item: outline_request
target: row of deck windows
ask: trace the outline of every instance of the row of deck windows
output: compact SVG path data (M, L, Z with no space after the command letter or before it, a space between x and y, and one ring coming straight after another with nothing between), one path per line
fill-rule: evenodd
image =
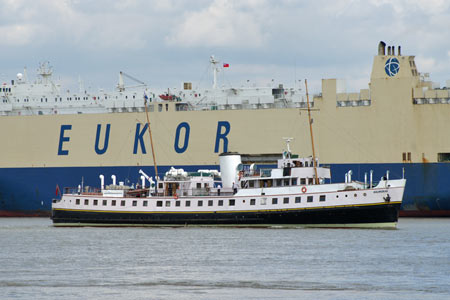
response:
M176 207L181 207L181 200L175 200L177 201L169 200L159 200L155 203L157 207L170 207L173 202ZM197 200L197 207L210 206L214 206L214 200ZM111 200L111 206L126 206L126 200ZM228 199L228 206L236 206L236 199ZM193 201L189 200L185 200L184 207L191 207ZM282 201L283 204L290 204L290 197L284 197ZM326 200L326 195L320 195L319 199L320 203ZM268 200L264 198L260 200L260 205L266 205ZM307 203L313 202L314 196L307 196ZM148 200L142 200L142 207L148 207ZM217 200L217 206L224 206L224 200ZM301 196L297 196L295 199L295 203L301 203ZM278 198L272 198L272 204L274 205L278 204ZM95 206L99 206L99 200L94 199L92 204ZM256 199L250 199L250 205L256 205ZM102 200L102 206L108 206L108 200ZM132 200L132 206L138 206L138 200ZM81 200L76 198L76 205L81 205ZM84 199L84 205L89 205L89 199ZM245 204L246 200L243 200Z
M89 100L89 97L74 97L73 99L76 100ZM62 101L62 97L55 97L55 102L58 102L58 99L61 103ZM40 102L48 102L48 98L40 98ZM68 101L72 101L72 98L73 97L67 97L66 100ZM23 102L29 102L29 99L25 98L24 97ZM94 100L98 99L99 101L100 99L100 97L94 97ZM131 98L136 99L135 95L134 94ZM104 99L106 100L109 98L106 96L104 96ZM20 99L17 99L16 102L20 102ZM128 96L125 96L125 99L128 99ZM0 88L0 93L2 90L2 88ZM4 93L5 92L5 88L3 88Z
M286 179L278 179L270 180L272 179L253 180L245 181L241 181L242 188L246 187L247 183L249 188L260 187L273 187L290 186L305 185L307 184L312 185L314 182L313 178L300 178L300 181L297 180L297 178L293 178L289 179L290 178Z

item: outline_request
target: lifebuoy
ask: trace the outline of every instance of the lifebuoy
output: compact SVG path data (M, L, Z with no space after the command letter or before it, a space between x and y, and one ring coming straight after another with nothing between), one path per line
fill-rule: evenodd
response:
M304 185L301 190L304 194L305 193L307 192L307 189Z

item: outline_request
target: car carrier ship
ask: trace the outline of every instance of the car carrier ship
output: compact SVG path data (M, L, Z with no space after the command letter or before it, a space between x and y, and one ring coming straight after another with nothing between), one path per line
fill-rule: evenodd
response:
M150 176L154 176L152 168L152 152L147 135L146 103L155 143L154 152L158 158L159 171L163 174L172 166L189 171L200 169L219 169L218 154L231 151L240 151L244 163L276 163L283 136L295 137L291 144L301 156L311 155L311 143L307 135L306 102L302 90L281 85L233 87L218 87L216 76L223 66L215 58L211 57L214 79L212 89L199 89L189 82L182 83L180 87L158 92L138 81L138 87L128 88L124 83L125 73L121 73L119 83L115 91L69 92L52 79L52 71L46 63L40 66L36 83L29 81L26 72L19 74L15 80L0 86L0 137L3 142L0 148L0 216L50 215L52 199L60 187L68 186L82 179L84 187L96 185L99 173L109 178L113 175L125 179L126 184L139 183L138 172L141 168ZM450 89L438 87L425 75L418 72L413 55L402 55L400 47L387 46L381 41L373 61L369 88L355 93L346 93L344 81L336 79L322 79L322 92L313 97L313 116L316 135L317 155L340 182L351 169L354 180L363 181L365 171L372 170L374 178L381 178L388 168L397 179L405 172L408 182L405 187L401 216L450 216L450 140L446 137L450 124Z

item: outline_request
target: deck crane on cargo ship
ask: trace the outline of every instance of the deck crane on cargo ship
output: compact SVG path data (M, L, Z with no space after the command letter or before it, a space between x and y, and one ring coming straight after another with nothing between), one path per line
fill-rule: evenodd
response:
M147 85L142 81L122 71L120 71L119 74L119 82L117 86L117 90L120 92L126 91L124 90L127 88L131 88L146 87ZM138 85L130 86L125 87L123 76L124 78L124 76L138 83Z

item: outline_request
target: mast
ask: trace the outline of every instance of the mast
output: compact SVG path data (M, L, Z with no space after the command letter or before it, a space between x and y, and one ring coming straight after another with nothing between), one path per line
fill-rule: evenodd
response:
M313 134L312 123L310 106L309 99L308 89L307 85L307 81L305 78L305 85L307 102L307 106L309 123L311 140L312 149L313 157L313 164L315 176L315 184L318 184L317 163L316 162L315 151Z
M147 121L148 127L149 136L151 145L153 160L155 172L155 179L157 179L158 173L157 169L157 165L155 155L154 147L153 143L152 136L151 128L149 118L147 104L147 97L145 97L145 109Z
M210 62L213 68L213 89L216 89L217 87L217 72L219 71L217 65L219 62L219 61L215 59L214 55L211 55L210 58Z

